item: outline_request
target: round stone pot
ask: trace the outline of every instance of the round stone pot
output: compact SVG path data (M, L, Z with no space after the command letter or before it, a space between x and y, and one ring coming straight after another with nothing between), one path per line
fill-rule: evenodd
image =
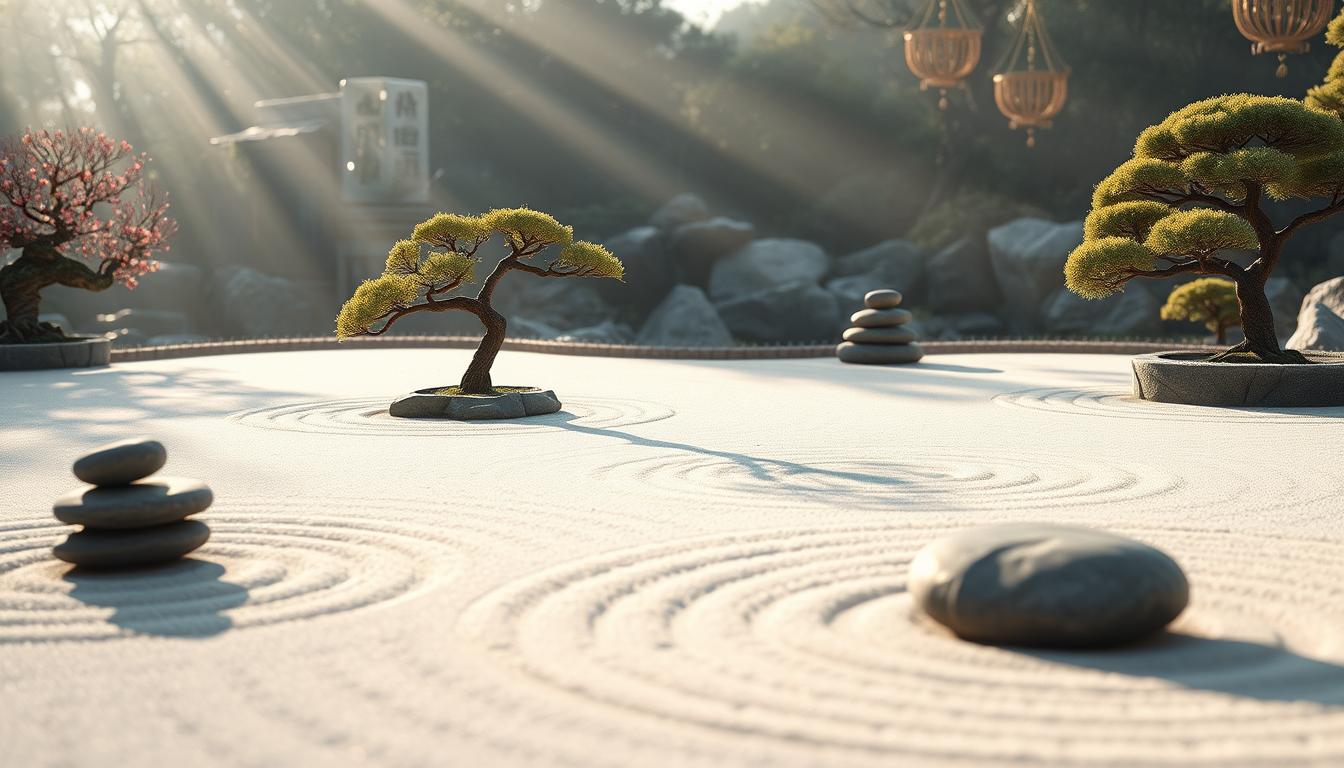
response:
M443 386L416 391L393 402L388 410L392 417L465 420L512 419L558 412L562 406L553 391L536 388L509 388L519 390L492 395L438 394Z
M0 344L0 371L38 370L43 369L95 367L110 365L111 341L101 337L72 337L69 341L50 343L18 344Z
M1344 406L1344 353L1320 352L1304 352L1313 364L1282 365L1263 363L1207 362L1208 355L1203 353L1170 352L1137 356L1132 361L1134 395L1138 398L1158 402L1206 406L1236 407L1241 406L1282 408Z

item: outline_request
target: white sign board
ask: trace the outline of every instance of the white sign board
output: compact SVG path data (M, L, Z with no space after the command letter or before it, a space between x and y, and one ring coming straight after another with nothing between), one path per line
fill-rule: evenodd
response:
M429 198L428 92L425 81L375 77L341 80L341 116L342 188L344 200L363 203L426 203Z

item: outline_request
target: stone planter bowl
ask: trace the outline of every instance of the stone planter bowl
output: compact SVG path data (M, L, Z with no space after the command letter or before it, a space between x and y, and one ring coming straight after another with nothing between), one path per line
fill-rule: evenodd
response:
M512 419L558 412L563 407L553 391L536 388L524 389L520 391L491 395L437 394L443 386L416 391L393 402L388 410L392 417L465 420Z
M26 344L0 344L0 371L9 371L94 367L110 365L111 341L101 337L73 337L69 340L62 342Z
M1344 406L1344 353L1312 352L1303 353L1315 364L1282 365L1262 363L1245 363L1207 362L1208 355L1200 353L1170 352L1137 356L1132 361L1134 397L1150 401L1204 406L1285 408Z

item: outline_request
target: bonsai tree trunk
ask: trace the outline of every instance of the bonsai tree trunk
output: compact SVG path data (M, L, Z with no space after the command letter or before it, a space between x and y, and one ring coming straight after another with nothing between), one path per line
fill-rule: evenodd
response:
M0 325L0 343L58 342L66 337L58 327L39 322L40 292L49 285L60 284L96 292L107 289L115 282L112 275L92 271L82 263L65 257L54 251L35 251L27 247L17 261L0 269L0 299L5 307L8 320Z
M1235 280L1241 325L1246 339L1211 359L1223 360L1239 353L1253 353L1265 362L1288 363L1310 363L1304 356L1296 350L1282 350L1279 345L1271 306L1265 292L1267 272L1253 269Z
M485 328L485 333L460 383L463 392L467 394L490 394L493 390L490 370L497 355L500 351L506 336L506 318L486 303L478 316Z
M1228 321L1224 318L1220 317L1216 322L1216 327L1215 331L1216 335L1216 342L1218 345L1222 345L1226 344Z

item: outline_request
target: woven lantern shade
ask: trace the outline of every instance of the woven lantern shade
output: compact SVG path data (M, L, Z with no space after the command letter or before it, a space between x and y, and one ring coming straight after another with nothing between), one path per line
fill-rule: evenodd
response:
M947 89L961 86L964 80L976 67L980 59L982 32L973 15L963 7L960 0L931 0L914 27L904 32L906 62L909 68L920 80L921 91L937 87L940 92L939 107L944 110L948 106Z
M1067 99L1069 70L1055 50L1033 0L1026 0L1021 28L1015 44L1009 51L994 78L996 104L1013 129L1024 128L1027 134L1027 146L1034 147L1036 128L1050 128L1052 119L1063 109Z
M1303 53L1309 50L1308 39L1321 33L1328 24L1333 10L1334 0L1233 0L1232 4L1234 20L1239 31L1252 42L1252 54L1277 53L1279 63L1275 74L1282 79L1287 73L1286 56L1290 53Z

